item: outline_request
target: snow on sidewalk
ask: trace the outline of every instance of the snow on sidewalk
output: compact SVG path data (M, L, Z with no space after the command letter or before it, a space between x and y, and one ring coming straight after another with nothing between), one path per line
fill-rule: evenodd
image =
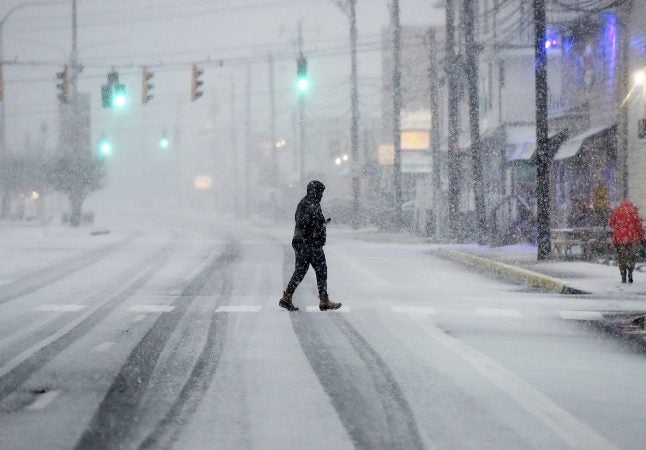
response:
M597 295L608 296L642 296L646 299L646 265L642 263L637 265L633 284L621 284L618 266L581 261L560 261L556 260L542 261L537 261L537 247L527 244L523 244L499 247L491 247L472 244L465 245L449 245L441 246L449 250L453 250L468 253L502 262L529 270L561 280L571 287Z

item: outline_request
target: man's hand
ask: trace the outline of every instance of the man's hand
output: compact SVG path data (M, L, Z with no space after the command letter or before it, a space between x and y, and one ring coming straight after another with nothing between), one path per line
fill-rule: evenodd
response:
M330 223L332 219L331 218L327 218L325 221L325 223L326 225Z

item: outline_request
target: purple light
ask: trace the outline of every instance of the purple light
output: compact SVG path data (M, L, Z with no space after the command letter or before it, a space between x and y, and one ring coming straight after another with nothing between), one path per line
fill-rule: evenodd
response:
M552 39L551 44L553 46L557 46L558 43L556 39Z

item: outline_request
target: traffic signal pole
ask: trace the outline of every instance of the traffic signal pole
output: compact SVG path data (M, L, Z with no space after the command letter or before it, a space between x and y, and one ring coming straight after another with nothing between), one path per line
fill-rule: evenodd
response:
M547 259L551 254L550 231L549 177L550 162L548 156L548 146L547 63L546 59L547 55L545 44L546 23L545 0L533 0L535 35L535 89L536 113L537 172L536 194L537 202L537 260Z

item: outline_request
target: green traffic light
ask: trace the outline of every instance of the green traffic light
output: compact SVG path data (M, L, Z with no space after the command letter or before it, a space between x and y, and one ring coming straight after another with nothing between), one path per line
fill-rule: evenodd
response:
M162 137L160 141L160 147L163 149L165 149L169 147L169 142L168 138L164 137Z
M112 147L109 141L105 140L104 140L100 143L99 150L100 154L105 157L110 156L112 152Z
M101 147L99 147L99 150L103 156L110 156L112 153L112 147L109 142L106 141L101 143Z
M115 88L113 98L113 106L117 108L122 108L126 106L127 102L127 97L126 90L124 85L117 85Z
M303 92L309 89L309 81L307 78L303 77L302 77L298 79L298 83L297 86L299 90L299 91Z

